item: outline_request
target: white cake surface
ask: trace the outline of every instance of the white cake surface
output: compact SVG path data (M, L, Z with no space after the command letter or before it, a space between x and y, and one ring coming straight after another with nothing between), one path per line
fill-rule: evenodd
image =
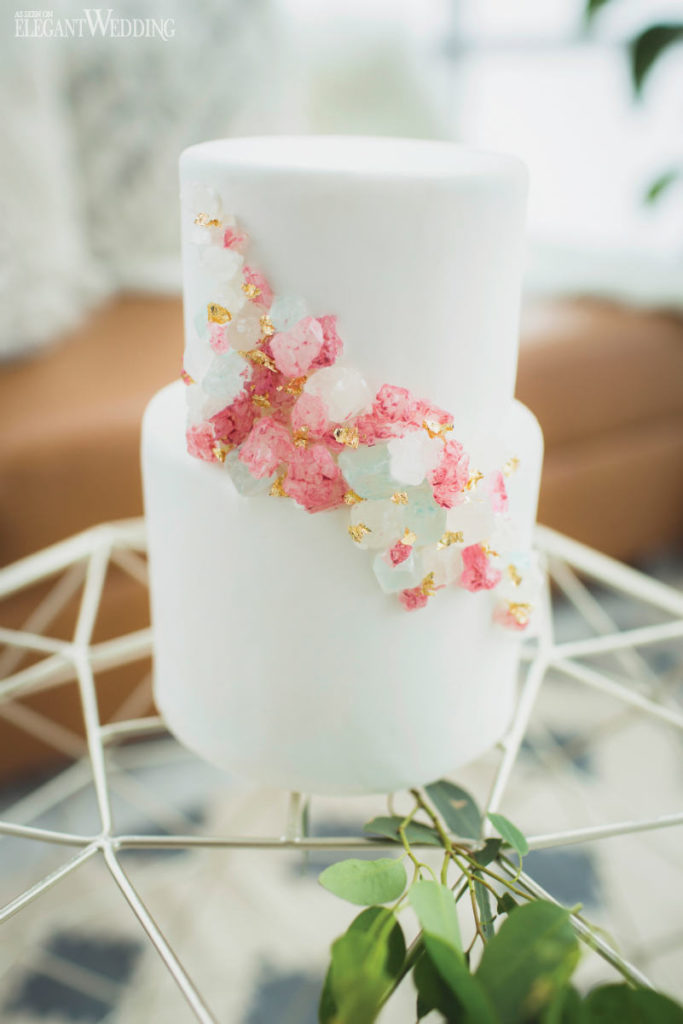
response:
M173 732L203 758L256 782L310 793L386 792L430 781L475 758L502 737L514 705L520 638L493 621L491 595L450 587L438 593L425 609L409 613L378 587L367 552L356 550L346 531L348 508L310 514L291 501L240 495L224 467L193 459L185 450L185 387L179 382L158 393L147 409L143 430L143 471L148 528L157 704ZM399 384L453 412L456 436L476 451L492 444L503 456L519 458L519 469L508 481L511 523L522 543L531 543L542 460L542 436L533 415L513 399L526 178L522 166L510 158L475 153L450 144L377 139L283 138L223 140L193 147L181 157L181 185L209 185L250 235L249 262L264 272L277 294L304 295L314 316L337 314L345 364L361 369L371 382ZM195 312L206 300L206 287L185 222L183 249L187 339L193 338Z
M378 384L391 381L454 412L459 433L490 427L501 420L514 391L527 178L523 165L514 158L481 153L446 142L346 137L271 137L213 141L188 148L180 160L181 186L200 182L213 187L250 236L249 262L259 267L281 295L303 295L316 315L336 314L347 358ZM203 298L202 280L193 273L195 252L183 223L183 257L186 336L192 332L194 315Z

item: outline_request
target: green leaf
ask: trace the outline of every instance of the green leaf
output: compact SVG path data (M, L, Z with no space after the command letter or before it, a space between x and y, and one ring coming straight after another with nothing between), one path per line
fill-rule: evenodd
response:
M683 40L683 24L677 23L653 25L644 31L633 40L630 45L630 55L631 71L634 89L637 95L641 93L646 79L659 57L672 45Z
M443 818L449 830L459 837L476 839L480 837L482 820L480 811L470 794L456 785L444 780L441 780L426 787L427 794Z
M418 1021L434 1010L438 1011L448 1020L456 1020L461 1012L461 1005L446 983L442 979L428 955L423 955L418 959L413 972L413 979L418 992L417 1009L417 1015Z
M476 901L479 909L480 922L484 936L487 941L493 938L494 934L493 921L490 898L491 895L488 888L479 880L480 876L480 872L475 872L474 888Z
M578 993L573 987L568 986L559 990L543 1014L541 1020L541 1024L585 1024L584 1006Z
M542 1011L571 976L579 957L578 942L571 926L568 911L550 902L539 900L520 907L506 919L496 936L486 945L476 976L483 986L500 1017L502 1024L509 1024L532 1017Z
M471 855L474 860L480 865L484 867L496 859L502 845L502 840L498 838L488 838L482 849L477 851L473 851Z
M405 958L405 943L402 930L392 911L379 907L370 907L361 913L352 923L346 933L333 943L330 966L324 984L319 1007L319 1024L370 1024L375 1020L383 1002L400 975Z
M602 9L610 0L587 0L585 11L585 19L587 23L591 21L598 11Z
M497 910L499 914L509 914L519 906L510 893L506 891L497 897Z
M401 843L398 833L398 828L404 819L398 816L375 817L362 828L364 832L372 836L382 836ZM419 822L411 822L406 826L405 831L406 838L410 844L415 843L423 843L436 846L442 846L441 839L435 829Z
M462 959L462 943L456 906L453 892L446 886L434 881L421 880L409 889L409 899L423 931L423 937L426 948L429 948L429 940L435 936L452 949L454 956Z
M683 177L683 170L679 168L674 168L662 174L653 181L648 188L644 197L644 201L649 204L655 203L675 182Z
M323 871L319 878L320 884L335 895L357 905L367 906L392 902L400 897L406 886L406 874L404 864L399 860L388 858L382 858L374 860L348 859L333 864Z
M469 972L464 960L458 919L454 896L448 887L433 881L422 880L409 889L409 899L421 925L423 942L429 959L448 989L462 1007L462 1016L456 1018L464 1024L496 1024L492 1009L482 989Z
M496 813L488 813L489 819L502 837L518 854L521 857L525 856L529 851L527 840L521 831L503 815Z
M592 991L585 1000L584 1013L585 1024L610 1024L617 1021L621 1024L683 1024L683 1007L661 994L647 989L633 989L625 984L603 986Z

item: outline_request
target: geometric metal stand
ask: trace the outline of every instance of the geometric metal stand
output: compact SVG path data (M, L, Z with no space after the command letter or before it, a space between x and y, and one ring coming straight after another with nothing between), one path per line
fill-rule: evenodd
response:
M0 834L73 848L76 852L60 866L0 909L1 924L92 858L101 858L198 1020L210 1024L216 1019L122 867L119 852L126 849L192 848L353 850L396 846L359 837L308 837L302 830L304 796L291 793L282 833L273 837L118 834L112 824L110 781L104 749L131 739L165 733L164 723L157 715L101 724L94 673L138 661L152 654L151 630L147 629L95 644L91 640L109 564L113 563L140 582L146 582L144 521L132 520L98 526L0 571L0 601L42 580L54 578L54 585L21 630L0 628L0 643L6 647L0 659L0 703L73 681L78 688L85 725L87 753L101 826L95 835L79 835L12 821L12 811L0 824ZM576 608L589 629L586 638L556 642L549 587L543 597L538 635L525 644L523 673L514 720L499 748L499 761L488 799L488 811L500 807L528 728L530 717L549 672L560 673L579 687L592 688L620 701L628 713L649 716L683 731L683 713L672 706L639 650L648 645L683 637L683 595L672 588L543 527L537 527L536 545L545 560L548 576ZM541 850L683 824L683 810L640 820L619 821L529 836L530 850ZM603 606L581 580L582 575L666 614L667 621L619 631ZM48 636L49 624L82 585L82 595L73 640L67 641ZM624 975L647 986L648 980L601 938L590 935L591 946ZM611 654L619 669L615 673L586 663L588 657ZM45 656L25 669L18 667L27 651ZM521 881L535 894L551 898L527 875ZM579 934L586 931L578 917L573 922Z

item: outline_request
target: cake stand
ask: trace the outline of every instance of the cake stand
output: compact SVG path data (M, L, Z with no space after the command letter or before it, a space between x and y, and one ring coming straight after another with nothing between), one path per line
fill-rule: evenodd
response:
M0 710L21 707L13 699L65 684L77 687L85 722L86 754L5 812L0 834L75 852L0 909L0 922L6 922L88 862L100 858L198 1021L209 1023L218 1019L122 866L121 852L131 850L208 848L258 851L289 850L338 851L396 849L393 844L371 841L360 836L312 836L305 831L309 801L304 794L291 793L281 822L273 822L271 835L155 834L124 834L115 828L112 815L112 788L117 785L107 760L106 751L166 733L162 718L129 716L104 724L101 719L95 677L101 671L147 659L152 651L152 632L147 629L102 642L90 642L110 564L146 585L145 530L142 519L100 525L0 571L0 601L41 581L54 581L22 629L0 628L5 674L0 684ZM683 730L683 714L675 707L667 686L656 676L645 654L656 645L683 638L683 594L547 528L537 527L536 540L547 566L547 576L581 617L584 635L557 639L550 588L546 585L538 634L524 646L524 665L514 721L493 755L485 803L488 810L507 809L513 775L524 745L536 749L543 773L552 772L567 755L566 747L539 744L532 717L546 690L560 678L574 705L592 691L611 701L612 712L598 724L584 722L585 734L577 739L580 749L597 748L637 716L664 729ZM528 835L531 851L558 849L637 833L658 832L683 823L683 811L672 809L670 813L599 822L575 821L570 827ZM93 787L100 824L95 834L80 834L35 826L34 821L79 786ZM642 985L651 984L639 968L618 952L613 942L589 932L575 915L573 925L594 951L626 977ZM82 594L73 640L65 641L49 636L50 623L81 586ZM31 710L21 718L22 727L59 747L63 737L57 724ZM620 592L633 614L627 627L619 629L609 609L608 594ZM552 898L529 874L523 874L520 881L535 895ZM43 656L28 667L20 667L27 654Z

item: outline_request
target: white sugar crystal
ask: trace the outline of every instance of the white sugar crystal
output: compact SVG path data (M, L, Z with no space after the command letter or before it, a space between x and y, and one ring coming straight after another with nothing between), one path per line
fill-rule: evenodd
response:
M322 399L326 406L330 421L337 423L343 422L366 408L372 400L372 394L364 377L356 370L344 367L330 366L319 370L312 374L305 386L305 391Z
M425 574L434 572L434 581L437 586L447 585L457 582L462 572L463 566L461 546L453 544L440 550L434 546L422 548L420 553Z
M219 398L206 394L199 384L194 383L185 387L189 425L198 425L209 419L224 408L226 403Z
M242 278L239 276L229 280L220 281L215 282L209 294L207 294L207 302L216 302L228 309L234 318L247 304L247 298L242 288Z
M426 482L418 487L411 487L406 490L408 498L408 504L403 507L404 520L407 527L416 533L418 545L436 544L443 535L446 529L446 511L435 502L430 484Z
M201 265L203 272L210 276L218 284L233 282L237 277L241 291L241 273L244 262L243 255L230 248L225 248L220 244L205 246L201 252Z
M501 552L500 566L504 575L496 590L497 595L506 600L521 603L533 603L537 601L543 582L543 576L536 553L525 551L519 551L508 553Z
M192 331L188 332L183 360L183 369L196 381L200 381L208 371L214 354L208 340L206 330L202 334Z
M436 468L440 459L443 449L443 443L437 438L430 438L425 430L420 429L413 431L398 439L393 440L388 443L391 471L392 476L403 483L411 485L417 485L421 483L430 471Z
M262 332L260 318L263 313L263 309L253 303L249 303L234 315L232 321L227 324L226 334L230 344L237 350L252 349L260 339Z
M424 573L420 557L413 550L407 559L395 566L388 561L384 553L376 555L373 561L373 570L383 590L387 593L395 593L407 588L415 587L422 580Z
M277 476L276 472L270 477L258 479L253 476L246 465L239 458L237 450L233 450L227 454L224 464L236 488L240 494L250 497L261 495L267 495Z
M465 546L491 540L494 524L494 517L488 502L475 499L465 502L447 511L447 530L455 532L461 531L463 533Z
M376 501L368 500L352 506L350 519L353 525L363 524L369 528L370 532L364 535L358 543L361 548L368 549L386 549L398 541L404 532L404 528L401 508L390 500L380 500Z
M223 211L221 198L219 194L213 187L200 183L186 183L183 187L181 195L181 203L183 210L194 218L203 212L210 219L221 219Z
M308 315L308 306L303 298L294 296L276 296L272 303L269 313L273 325L278 332L288 331L303 318Z
M390 498L400 487L397 481L393 480L389 471L389 458L387 446L382 443L370 447L362 446L356 449L346 447L339 455L338 464L349 486L363 498L370 499Z
M247 368L244 359L233 350L222 354L215 355L207 372L201 382L204 392L209 396L221 400L221 408L231 404L242 390L245 384L245 372Z

